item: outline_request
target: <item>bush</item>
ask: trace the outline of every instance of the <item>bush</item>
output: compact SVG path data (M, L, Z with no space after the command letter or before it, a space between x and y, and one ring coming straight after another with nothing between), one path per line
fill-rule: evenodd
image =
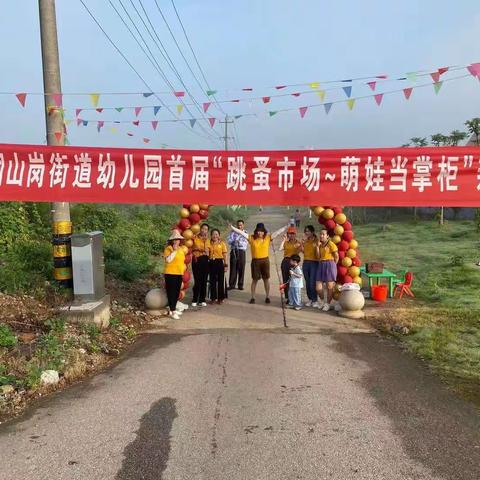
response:
M9 348L16 346L18 342L17 338L9 326L9 325L4 324L0 324L0 347Z
M35 356L39 360L40 366L44 369L51 369L59 371L62 371L65 363L65 349L63 344L59 338L54 333L50 332L51 333L44 334L39 337Z

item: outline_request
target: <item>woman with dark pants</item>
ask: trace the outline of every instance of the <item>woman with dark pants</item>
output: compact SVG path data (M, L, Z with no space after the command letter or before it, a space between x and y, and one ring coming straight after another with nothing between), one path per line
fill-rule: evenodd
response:
M165 287L167 295L169 310L169 314L173 319L178 320L183 312L177 309L177 304L180 293L184 273L186 268L185 261L185 254L184 247L180 245L183 240L182 236L178 231L174 231L168 240L168 244L164 252L165 263L164 270Z
M192 307L200 306L201 307L207 306L206 301L205 303L209 270L209 257L210 241L208 238L208 234L209 228L208 224L202 224L199 234L194 237L192 251L193 255L192 264L192 269L194 278L193 295Z
M212 303L216 302L220 304L222 303L226 297L225 282L225 273L228 269L227 256L227 247L224 241L221 240L219 229L213 229L211 233L209 252L210 259L209 262L210 286L210 299Z
M297 241L296 236L296 228L292 226L287 228L287 232L282 241L280 248L284 253L284 257L281 264L282 281L285 286L284 293L286 300L287 305L288 303L288 284L290 276L290 272L291 268L290 259L292 255L298 255L301 250L301 244Z
M318 240L315 234L315 228L311 225L307 225L304 230L304 237L302 241L302 250L304 255L303 270L308 300L305 306L312 306L319 309L318 298L316 288L316 281L318 264L317 247Z

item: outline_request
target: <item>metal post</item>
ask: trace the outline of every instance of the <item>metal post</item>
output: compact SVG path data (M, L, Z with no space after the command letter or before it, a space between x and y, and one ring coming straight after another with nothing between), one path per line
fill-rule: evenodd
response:
M45 111L46 118L47 144L54 146L65 146L65 139L63 109L61 98L61 83L57 34L55 0L39 0L39 14L43 71ZM52 207L54 258L54 277L64 286L71 287L72 280L70 235L72 231L69 202L54 202Z
M225 124L225 133L223 138L224 140L224 147L225 151L228 151L228 139L230 139L233 137L228 137L228 125L234 123L234 121L228 121L228 116L229 115L225 116L225 121L221 121L218 123L222 123Z

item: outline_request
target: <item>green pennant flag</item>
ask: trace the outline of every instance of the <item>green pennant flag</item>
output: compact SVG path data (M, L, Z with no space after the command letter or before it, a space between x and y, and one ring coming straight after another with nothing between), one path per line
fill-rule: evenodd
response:
M115 110L120 113L121 111L122 113L123 108L124 107L116 107Z
M443 82L444 81L438 81L440 82L435 82L433 86L434 86L435 95L436 94L438 94L442 86Z
M278 113L278 111L269 111L269 116L271 117Z
M206 92L207 96L211 96L216 94L218 92L215 90L207 90Z
M416 72L408 72L407 74L406 72L406 76L409 81L413 83L416 82L417 78L417 76Z

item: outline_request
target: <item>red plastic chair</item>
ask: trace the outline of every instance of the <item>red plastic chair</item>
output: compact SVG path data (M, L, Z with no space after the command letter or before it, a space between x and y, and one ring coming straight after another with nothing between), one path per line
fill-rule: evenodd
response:
M404 293L412 297L415 297L411 289L412 284L413 280L413 273L411 272L406 272L404 282L398 283L395 287L394 293L394 297L396 297L397 292L399 292L399 297L397 298L402 298Z

